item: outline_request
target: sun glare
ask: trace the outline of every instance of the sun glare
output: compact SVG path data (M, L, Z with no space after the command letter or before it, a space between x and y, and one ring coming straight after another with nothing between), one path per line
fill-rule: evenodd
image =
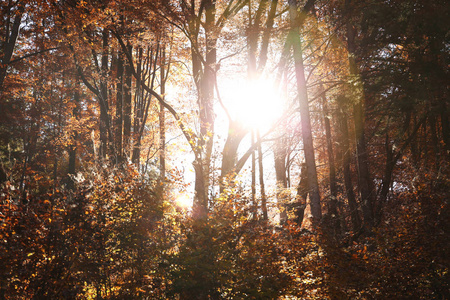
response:
M258 129L263 132L269 130L272 125L282 116L283 106L281 95L276 90L272 81L264 79L260 79L253 82L239 82L235 84L230 84L230 97L229 102L225 104L229 110L230 115L235 118L236 118L245 125L254 129Z
M176 199L176 204L181 208L188 208L192 206L192 201L191 197L188 196L190 195L183 193L182 193L178 195Z

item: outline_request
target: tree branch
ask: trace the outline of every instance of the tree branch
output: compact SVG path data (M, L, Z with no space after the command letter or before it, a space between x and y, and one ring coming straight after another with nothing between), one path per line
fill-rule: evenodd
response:
M63 46L59 46L57 47L56 47L45 49L31 53L27 54L23 56L10 61L10 62L6 63L9 65L16 63L20 61L28 58L34 56L47 52L54 50L60 49L64 47Z
M131 55L128 50L122 39L116 30L111 30L116 37L122 49L125 54L132 71L134 77L136 78L137 82L140 82L142 88L157 99L160 104L170 112L177 122L178 125L189 144L194 153L197 155L199 154L199 150L198 150L193 142L196 138L196 136L191 130L187 129L183 122L178 114L172 106L166 102L164 100L160 95L153 90L142 80L141 81L140 75L136 72Z

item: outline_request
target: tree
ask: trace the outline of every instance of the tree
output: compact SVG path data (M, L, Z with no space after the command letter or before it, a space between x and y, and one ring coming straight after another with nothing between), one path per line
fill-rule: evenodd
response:
M0 53L1 60L0 73L0 86L1 96L3 93L4 82L7 74L7 70L12 59L13 52L15 48L17 39L18 39L20 27L25 9L25 5L18 3L13 3L13 1L9 1L8 4L2 5L1 26L4 31L2 35L2 39L0 45L1 52Z
M289 1L289 10L291 30L289 34L290 42L293 48L293 52L295 65L295 71L297 83L297 90L299 102L299 106L302 122L301 124L304 150L305 154L306 170L308 174L308 187L310 198L311 211L314 222L319 222L322 215L321 210L320 197L314 153L314 148L311 131L311 125L309 109L308 98L303 62L301 41L299 35L299 31L304 18L299 14L298 7L295 1ZM309 10L304 10L303 13L304 13Z

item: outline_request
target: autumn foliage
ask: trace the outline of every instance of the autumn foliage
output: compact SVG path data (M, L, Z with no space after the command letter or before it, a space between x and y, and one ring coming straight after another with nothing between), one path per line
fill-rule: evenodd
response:
M442 1L399 0L387 1L257 0L83 1L61 0L24 1L7 0L0 3L0 300L25 299L450 299L450 199L449 54L449 6Z

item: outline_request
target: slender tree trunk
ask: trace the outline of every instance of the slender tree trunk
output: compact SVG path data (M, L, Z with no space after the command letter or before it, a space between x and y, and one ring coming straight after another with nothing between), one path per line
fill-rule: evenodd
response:
M268 219L267 203L267 199L265 191L264 175L263 166L263 157L262 148L259 130L257 130L256 133L256 137L258 144L257 148L258 154L259 179L261 196L261 206L263 214L263 220L267 221Z
M162 190L164 187L166 169L165 162L165 154L166 156L165 148L166 138L165 133L166 135L165 122L165 112L164 107L160 104L159 121L159 154L160 160L159 158L160 168L160 182ZM164 99L166 91L165 90L166 77L165 70L165 65L166 61L165 56L165 47L163 47L161 51L160 74L160 79L161 83L160 87L161 95Z
M382 181L380 194L379 199L379 204L376 208L374 218L375 223L379 223L381 219L381 206L383 202L384 204L389 192L390 185L392 180L392 176L395 165L394 155L392 146L389 139L388 131L386 131L385 147L386 151L386 157L385 168Z
M418 168L418 164L420 160L421 152L419 152L419 142L416 140L420 137L416 136L412 143L411 142L410 148L412 156L412 161L415 167ZM413 114L412 120L412 124L414 127L417 123L417 119L415 114ZM408 127L408 131L407 129L408 135L410 132L410 127Z
M123 94L123 147L124 157L128 160L130 156L131 134L131 123L132 115L131 117L132 109L132 92L131 94L132 86L132 67L131 62L127 62L125 68ZM131 57L133 53L133 48L129 43L127 46L127 50Z
M100 95L100 100L99 98L100 106L100 148L99 152L101 158L106 158L108 150L108 139L111 137L108 137L109 123L109 119L108 110L109 112L108 103L108 91L107 87L108 65L108 59L109 53L108 49L109 37L109 33L107 29L104 29L102 36L102 47L101 72Z
M347 117L344 112L346 106L343 97L339 96L338 99L339 110L338 113L338 118L340 134L340 151L342 154L342 163L344 179L344 184L351 217L352 227L353 231L356 232L361 228L361 220L358 211L358 207L354 193L354 190L352 180L350 164L351 159L350 144L350 140L347 121Z
M440 116L442 127L442 133L443 139L447 153L450 153L450 135L449 116L447 106L448 98L447 101L440 101Z
M353 117L355 129L357 159L359 190L361 199L365 230L370 231L373 226L373 209L375 194L370 176L368 160L368 155L366 147L365 134L365 97L363 84L359 77L359 73L356 61L356 42L355 44L356 31L355 27L347 20L347 40L350 75L354 78L356 86L355 93L357 98L353 107ZM346 0L347 9L350 4L350 0Z
M302 133L305 157L305 162L307 167L308 179L308 185L310 200L311 211L313 219L313 223L318 223L322 216L316 166L310 116L307 89L303 63L302 45L299 34L300 29L297 21L298 15L297 10L298 6L295 0L289 0L289 9L291 28L290 34L291 44L293 48L295 69L299 105L301 117Z
M331 215L332 224L336 233L340 234L340 224L337 207L337 195L338 193L337 188L337 184L335 164L334 153L333 149L331 131L330 118L328 110L327 101L325 94L322 87L322 104L324 124L325 130L327 149L329 169L330 193L330 199L329 212Z
M276 193L278 208L280 211L280 224L284 224L287 220L286 202L287 200L287 186L286 163L287 150L286 147L286 137L281 137L275 141L274 156L274 160L276 176Z
M6 13L7 17L5 21L6 23L7 29L3 38L3 49L0 49L0 56L1 60L0 67L0 97L3 92L3 85L7 74L7 70L12 57L16 42L19 35L19 31L25 7L25 4L19 4L19 8L14 14L15 16L11 27L10 21L11 9Z
M248 8L249 22L248 33L247 37L248 57L248 76L251 81L257 78L257 54L258 42L261 24L261 20L262 14L268 1L259 1L259 5L256 11L254 18L252 18L252 11L251 2L248 3L249 9Z
M76 174L76 158L77 146L78 132L75 130L73 130L72 135L73 142L69 145L69 149L68 174L69 175L68 182L68 188L72 190L73 190L75 186L74 185L75 183L72 177ZM78 120L80 117L80 100L79 85L77 80L74 94L74 98L75 106L73 110L73 114L74 118Z
M26 200L26 194L25 187L26 183L25 181L28 167L32 165L32 160L35 154L40 131L41 127L42 111L42 107L37 94L36 89L33 89L33 96L36 101L32 109L33 111L32 115L34 116L28 124L28 133L27 137L23 139L25 156L24 156L22 172L21 173L21 178L19 184L19 190L22 197L22 201L25 202Z
M117 78L116 93L116 103L115 136L115 142L116 144L115 149L120 162L122 160L123 152L122 136L123 132L123 89L124 69L123 65L124 65L122 54L123 55L121 50L119 50L117 55L116 66L117 73L116 80Z
M146 59L143 58L143 51L141 47L138 52L138 61L137 65L136 88L134 106L134 125L132 161L138 168L140 164L141 142L147 120L152 98L150 94L142 88L142 80L149 80L149 89L153 90L157 73L157 65L160 53L159 43L155 49L147 49ZM161 87L165 84L165 80L161 83Z
M57 130L55 130L55 136L54 141L58 140L61 135L62 127L62 113L63 97L59 95L59 99L58 116ZM57 143L54 148L54 155L53 182L54 188L56 188L58 181L57 170L58 172L58 157L60 150L60 148ZM49 97L53 98L53 87L51 90L51 96Z
M437 134L436 121L436 117L432 115L429 119L430 130L432 146L434 155L430 156L434 158L434 162L432 164L436 170L439 169L440 154L439 140Z
M365 229L370 231L373 226L373 213L374 193L371 182L368 161L368 154L367 154L365 137L363 104L361 103L362 99L360 99L359 103L355 104L353 109L355 130L358 174L359 190L361 199L364 222Z
M274 23L274 19L275 19L278 2L278 0L272 0L270 4L270 7L267 18L265 30L264 30L262 38L260 56L259 54L258 71L260 73L262 73L266 65L267 60L268 46Z
M290 162L288 150L289 149L286 129L287 127L287 118L284 118L280 127L280 138L275 141L274 154L274 163L275 167L277 184L276 188L278 209L280 210L280 224L284 224L288 220L287 210L287 206L286 204L289 199L290 193L287 189L290 185L290 167L289 169ZM286 65L289 55L290 50L289 37L284 44L278 68L276 83L277 87L279 87L284 77L283 88L285 95L287 92Z
M382 209L386 202L390 187L391 187L394 169L398 160L402 157L404 150L414 141L418 131L426 122L428 116L425 114L420 121L416 124L414 128L407 138L402 146L398 151L394 151L393 147L390 141L388 133L389 131L386 132L385 143L386 155L386 159L385 168L383 176L377 204L374 208L374 221L377 225L381 220L382 213Z
M140 135L142 116L143 105L142 103L144 100L144 91L141 87L142 70L143 56L143 51L142 47L138 47L138 54L136 71L137 75L136 88L134 98L134 114L133 131L134 135L133 142L133 146L132 161L135 166L139 171L140 165Z
M251 195L253 206L253 219L256 220L257 218L257 207L258 207L256 199L256 161L255 150L253 150L251 156L251 168L252 166L251 173ZM252 129L251 135L251 139L252 145L255 143L255 139L254 132Z

